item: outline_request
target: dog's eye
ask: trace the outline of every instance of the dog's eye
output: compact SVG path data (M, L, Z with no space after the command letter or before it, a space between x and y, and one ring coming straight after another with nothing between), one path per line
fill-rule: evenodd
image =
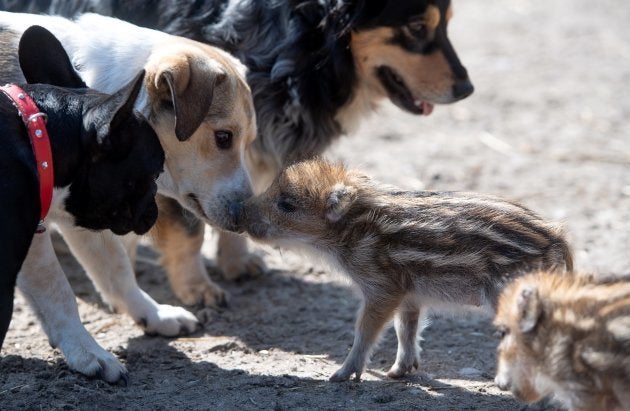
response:
M290 213L296 211L296 206L290 202L286 200L280 200L277 204L278 209L283 212L288 213Z
M416 20L418 21L413 21L408 23L408 27L410 31L417 35L425 35L426 33L426 25L424 21L422 20Z
M227 149L231 148L232 144L232 132L227 130L218 130L214 132L215 136L215 140L216 144L219 149Z

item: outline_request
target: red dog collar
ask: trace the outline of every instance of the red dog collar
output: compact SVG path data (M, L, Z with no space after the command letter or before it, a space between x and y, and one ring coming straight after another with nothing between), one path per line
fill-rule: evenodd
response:
M4 92L12 101L23 121L27 129L36 160L38 174L39 178L41 211L40 216L40 221L36 232L39 233L46 231L43 223L51 204L53 193L54 179L53 160L50 142L46 127L46 114L39 111L38 107L32 99L19 86L12 84L8 84L3 87L0 87L0 91Z

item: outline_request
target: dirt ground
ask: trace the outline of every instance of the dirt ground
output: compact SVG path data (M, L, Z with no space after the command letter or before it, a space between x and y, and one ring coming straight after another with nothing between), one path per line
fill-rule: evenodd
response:
M462 103L437 108L432 116L419 118L403 113L388 103L353 136L341 140L328 154L366 171L382 181L410 189L475 190L517 199L548 218L565 222L574 247L578 269L613 274L630 274L630 26L630 3L625 0L548 0L542 3L526 0L454 0L455 16L449 29L452 39L475 84L476 93ZM144 336L129 318L108 312L86 277L60 241L58 250L75 291L83 321L98 341L126 364L132 378L128 387L113 386L70 372L59 352L52 350L23 297L17 295L16 310L0 362L0 409L336 409L517 410L522 406L493 385L497 339L489 320L473 316L437 318L424 334L422 372L397 382L383 376L394 359L396 346L393 330L388 331L361 383L329 383L326 378L339 367L352 343L354 315L359 302L344 279L287 252L264 249L271 271L261 278L235 283L224 282L214 268L212 249L217 237L209 236L206 244L210 274L232 294L229 310L202 312L207 321L204 330L190 337L173 339ZM139 283L160 302L177 304L153 251L144 247L137 267Z

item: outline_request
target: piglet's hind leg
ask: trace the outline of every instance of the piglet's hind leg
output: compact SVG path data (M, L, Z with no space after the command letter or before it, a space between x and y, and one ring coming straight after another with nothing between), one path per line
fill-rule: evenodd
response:
M416 305L412 303L404 304L397 312L395 316L395 326L398 343L396 361L387 374L389 378L399 378L410 372L418 369L420 349L418 342L418 330L420 322L424 323L426 319L425 313Z

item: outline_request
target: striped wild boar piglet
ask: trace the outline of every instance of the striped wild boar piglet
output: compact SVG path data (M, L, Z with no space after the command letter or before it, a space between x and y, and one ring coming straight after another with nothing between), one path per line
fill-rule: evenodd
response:
M541 272L521 277L508 286L500 297L495 322L503 337L498 349L498 367L495 382L501 389L510 390L521 401L531 403L546 398L552 398L570 410L630 410L630 277L602 280L576 275L568 276L555 273Z
M293 249L297 248L323 258L349 276L361 291L363 303L358 315L353 346L343 365L330 379L334 381L347 380L354 374L359 381L372 348L385 324L394 316L398 343L397 359L387 374L391 377L400 377L419 366L419 334L430 312L464 306L494 308L501 290L511 278L531 269L572 269L571 253L559 227L546 222L524 207L498 198L471 193L419 191L415 192L399 191L379 185L360 173L346 170L343 166L312 160L292 165L283 171L265 193L247 200L240 212L241 225L254 239Z

